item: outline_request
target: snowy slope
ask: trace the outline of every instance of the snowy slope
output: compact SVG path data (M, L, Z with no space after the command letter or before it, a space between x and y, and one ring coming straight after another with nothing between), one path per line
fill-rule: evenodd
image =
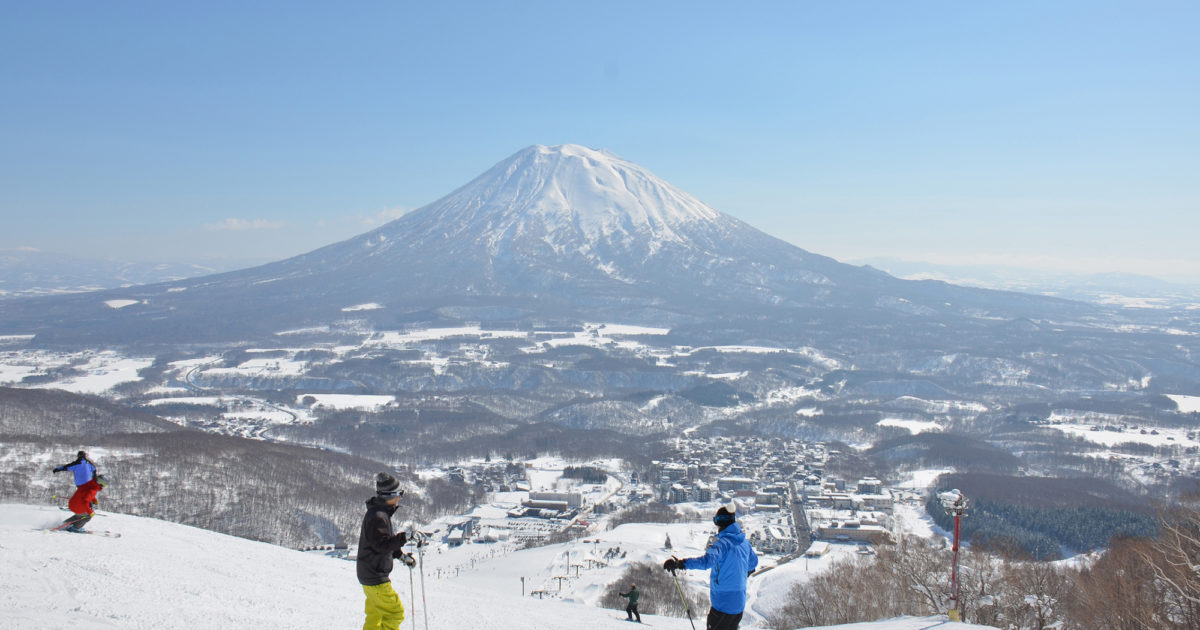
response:
M8 505L0 507L0 606L6 628L38 630L104 628L140 629L277 628L349 628L361 625L363 597L350 561L291 550L150 519L107 513L95 518L91 528L122 533L118 538L41 531L63 519L63 511L45 506ZM518 574L532 575L564 549L549 547L476 562L474 570L458 579L451 578L445 564L452 556L427 558L426 581L430 628L519 630L576 627L629 629L616 612L578 603L520 597ZM939 618L917 618L839 627L860 630L915 630L941 623ZM690 628L686 619L646 616L646 622L656 628ZM392 574L398 591L409 605L408 577L402 567ZM947 623L935 626L945 630L979 629L983 626ZM423 626L423 615L417 610L418 626ZM435 572L440 564L444 570L440 580Z
M689 224L696 226L720 220L721 214L640 167L609 152L576 145L550 147L535 145L520 151L446 197L419 212L429 213L438 235L457 232L500 239L524 233L540 232L559 249L572 244L577 236L592 244L603 240L633 241L636 237L683 242L688 238L684 232Z

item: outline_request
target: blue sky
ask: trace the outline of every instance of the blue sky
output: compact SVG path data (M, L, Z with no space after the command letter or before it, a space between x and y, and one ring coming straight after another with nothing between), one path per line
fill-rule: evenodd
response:
M881 256L949 263L998 263L1070 270L1127 271L1200 281L1200 24L1200 4L1193 2L559 2L11 2L0 5L0 246L149 260L282 258L352 236L440 197L527 145L574 143L607 149L642 165L710 205L810 251L849 261Z

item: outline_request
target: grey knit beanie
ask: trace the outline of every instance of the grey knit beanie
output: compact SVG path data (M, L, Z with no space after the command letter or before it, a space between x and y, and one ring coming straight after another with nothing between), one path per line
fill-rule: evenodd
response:
M403 491L399 489L399 481L386 472L379 472L376 477L376 494L383 497L399 496L403 496Z

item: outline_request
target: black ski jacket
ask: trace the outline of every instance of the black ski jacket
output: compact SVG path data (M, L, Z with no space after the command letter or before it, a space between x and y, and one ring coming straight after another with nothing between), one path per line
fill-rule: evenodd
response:
M362 585L372 586L390 582L389 575L393 568L393 554L401 549L407 540L406 533L394 534L390 518L398 507L389 505L377 496L366 501L367 510L363 520L359 541L356 565L357 578Z

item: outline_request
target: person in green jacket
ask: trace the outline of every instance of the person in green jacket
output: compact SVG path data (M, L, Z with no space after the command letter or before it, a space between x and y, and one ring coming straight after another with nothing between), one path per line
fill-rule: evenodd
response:
M638 604L640 593L637 588L636 584L631 584L629 592L625 593L619 593L620 596L628 598L628 603L625 610L628 616L627 621L633 621L635 614L637 623L642 623L638 609Z

